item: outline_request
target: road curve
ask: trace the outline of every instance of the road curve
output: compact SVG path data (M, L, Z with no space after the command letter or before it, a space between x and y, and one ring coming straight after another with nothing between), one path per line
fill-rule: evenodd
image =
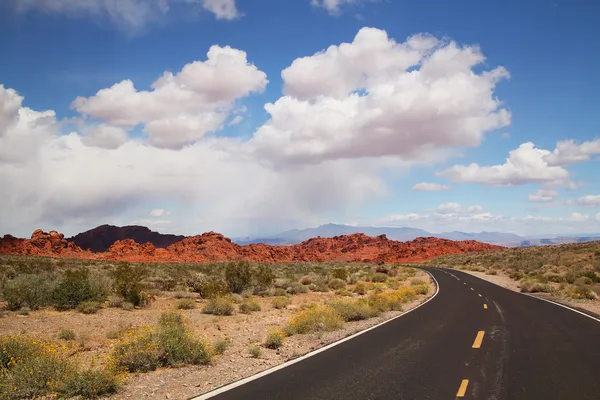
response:
M437 279L440 291L436 297L416 310L379 327L297 363L212 397L216 400L278 399L293 400L436 399L454 399L593 400L600 400L600 322L556 305L510 291L460 271L436 268L425 268Z

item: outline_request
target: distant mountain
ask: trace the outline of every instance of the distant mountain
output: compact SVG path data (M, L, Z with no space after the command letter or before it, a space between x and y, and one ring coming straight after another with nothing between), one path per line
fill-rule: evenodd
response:
M126 226L120 227L109 225L102 225L95 228L79 234L67 239L67 241L72 242L84 250L90 250L93 252L104 252L114 243L120 240L131 239L140 244L151 243L158 248L165 248L174 243L183 240L185 236L158 233L150 230L149 228L141 226Z
M314 237L331 238L337 236L361 233L373 237L384 234L391 240L404 241L411 241L418 237L433 237L458 241L471 240L510 247L520 247L583 242L600 240L600 235L544 235L527 237L509 233L484 231L477 233L455 231L436 234L420 229L405 227L376 227L352 226L337 224L325 224L315 228L297 229L286 231L268 238L245 238L233 239L235 243L242 244L264 243L273 245L288 244L296 244Z

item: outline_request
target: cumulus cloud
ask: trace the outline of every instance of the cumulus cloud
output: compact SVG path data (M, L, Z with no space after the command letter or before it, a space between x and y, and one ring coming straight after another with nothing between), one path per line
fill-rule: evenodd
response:
M438 206L435 210L439 213L443 214L458 213L479 213L483 211L483 207L479 205L464 206L459 203L453 202L445 203Z
M312 0L311 3L313 7L319 7L325 9L328 13L332 15L336 15L340 14L342 6L348 5L357 4L361 2L368 1L369 0Z
M446 191L451 189L451 187L449 186L437 183L432 183L423 182L415 184L412 188L412 190L419 191Z
M578 205L589 206L599 206L600 204L600 195L585 195L577 200Z
M529 201L536 202L549 202L553 201L555 197L559 194L558 191L550 189L541 189L529 195L528 196Z
M462 47L453 42L442 42L429 35L412 36L402 43L398 43L388 37L385 31L372 28L362 28L351 43L344 43L307 57L297 59L282 72L285 96L264 106L271 119L257 130L249 145L254 154L277 165L316 163L331 160L370 157L391 156L407 160L418 160L438 149L459 146L477 146L486 132L509 125L510 116L493 94L497 83L509 75L503 67L477 73L473 70L485 60L483 54L475 47Z
M131 80L124 80L109 88L100 90L93 96L88 98L78 97L71 106L80 113L105 122L110 125L130 129L141 123L150 143L159 147L178 148L196 141L208 133L220 129L234 106L236 100L246 96L253 92L262 92L267 84L266 74L248 62L246 52L228 47L212 46L208 52L206 61L197 61L187 64L177 75L167 71L153 83L151 91L137 90Z
M230 20L237 19L240 15L236 7L235 0L187 0L183 1L171 0L11 0L18 12L25 12L38 11L56 14L65 14L71 17L93 17L106 19L119 28L133 33L141 31L151 24L160 21L170 10L172 5L184 5L191 7L201 4L202 8L214 14L217 19Z
M148 214L152 217L156 217L155 218L161 217L168 214L167 213L164 209L154 209Z
M475 163L468 165L456 165L441 172L436 175L449 178L452 182L485 184L491 186L516 186L534 183L542 183L548 186L567 186L571 184L568 171L562 167L549 165L545 157L551 153L547 150L536 148L533 143L529 142L520 145L517 149L510 151L509 156L504 164L491 166L481 166Z
M127 141L127 132L125 129L104 124L101 124L96 127L87 135L82 137L82 142L89 146L94 146L109 149L116 149Z
M562 141L558 142L556 148L552 153L545 155L544 159L550 166L565 166L588 161L595 155L600 154L600 139L585 142L578 144L573 140Z
M228 124L229 126L233 126L238 124L242 122L244 118L244 117L240 115L236 115Z

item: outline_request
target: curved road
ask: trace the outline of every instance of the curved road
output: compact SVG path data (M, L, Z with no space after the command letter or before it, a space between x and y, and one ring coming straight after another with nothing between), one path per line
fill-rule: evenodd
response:
M436 297L416 310L359 336L285 368L212 397L199 396L218 400L257 399L305 400L424 399L503 399L546 400L557 399L600 400L600 322L553 304L516 293L456 270L425 267L437 279L440 291Z

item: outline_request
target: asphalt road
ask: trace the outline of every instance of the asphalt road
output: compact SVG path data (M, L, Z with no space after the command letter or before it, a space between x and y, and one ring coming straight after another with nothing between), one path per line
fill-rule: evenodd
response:
M436 297L418 309L366 333L292 365L213 397L217 400L267 399L295 400L436 399L523 399L600 400L600 322L550 303L515 293L459 271L428 268L439 283L439 292Z

